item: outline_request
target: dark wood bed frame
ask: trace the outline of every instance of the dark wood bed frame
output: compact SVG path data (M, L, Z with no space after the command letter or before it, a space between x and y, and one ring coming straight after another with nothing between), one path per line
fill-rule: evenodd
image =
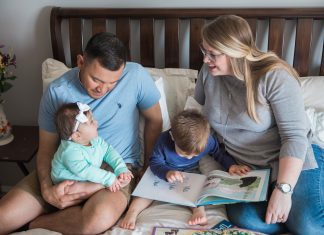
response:
M165 67L169 67L178 68L180 64L179 59L179 22L182 20L190 20L189 41L189 67L193 69L199 69L202 64L202 57L198 46L201 40L200 33L202 27L206 21L215 18L220 15L227 14L235 14L244 17L249 22L255 37L257 30L257 25L259 20L268 20L269 24L268 39L268 49L274 51L281 57L283 52L285 22L291 20L295 20L296 24L296 33L293 60L293 65L302 77L309 75L311 57L310 53L312 42L312 34L314 22L319 20L324 21L324 8L308 8L282 9L284 8L258 9L133 9L80 8L67 8L53 7L51 13L51 35L53 54L54 59L67 63L66 54L63 48L62 30L61 26L63 21L68 21L69 46L70 66L76 66L76 55L82 52L85 42L83 35L85 20L90 21L92 26L92 34L107 30L107 20L111 19L115 20L115 28L116 34L124 43L130 49L131 20L138 20L140 25L140 41L138 46L140 47L140 62L143 66L150 67L155 67L154 42L154 21L163 19L165 27L165 40L164 44L165 52L164 60ZM321 46L321 57L317 75L324 75L324 59L323 46ZM324 30L323 23L320 30Z

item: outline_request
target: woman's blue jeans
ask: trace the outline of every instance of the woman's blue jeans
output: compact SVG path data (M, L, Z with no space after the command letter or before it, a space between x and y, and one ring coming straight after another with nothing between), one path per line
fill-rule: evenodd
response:
M302 171L294 190L292 197L292 207L287 222L284 224L280 223L274 224L268 224L264 223L267 206L267 202L248 203L230 204L226 206L228 217L231 222L239 227L253 230L269 234L278 234L290 231L293 234L311 235L318 234L324 234L324 149L321 149L318 145L313 145L313 150L319 167L315 169Z

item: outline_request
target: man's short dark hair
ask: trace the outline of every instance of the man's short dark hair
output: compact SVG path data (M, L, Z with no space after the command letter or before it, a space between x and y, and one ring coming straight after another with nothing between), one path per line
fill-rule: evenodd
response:
M107 69L111 71L117 71L126 62L127 58L127 50L123 43L117 38L114 34L106 32L102 32L96 34L91 37L85 48L84 53L85 58L86 62L91 63L93 59L97 59L99 61L100 65Z

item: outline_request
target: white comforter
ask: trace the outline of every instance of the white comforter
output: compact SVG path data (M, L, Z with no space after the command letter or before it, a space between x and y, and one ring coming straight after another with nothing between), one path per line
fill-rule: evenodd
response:
M187 223L192 214L192 212L190 208L167 203L160 202L154 201L151 206L143 211L139 216L137 221L135 230L133 231L119 228L118 224L109 230L102 234L105 235L148 235L152 234L153 226L159 226L174 227L183 228L190 227ZM206 209L208 224L203 227L211 228L222 220L227 219L225 207L224 205L220 205L216 206L207 206ZM200 167L201 171L205 174L211 170L216 169L220 169L220 166L210 157L205 156L200 162ZM26 231L14 233L12 234L19 235L55 235L62 234L56 232L43 229L34 229ZM198 225L193 227L199 227Z

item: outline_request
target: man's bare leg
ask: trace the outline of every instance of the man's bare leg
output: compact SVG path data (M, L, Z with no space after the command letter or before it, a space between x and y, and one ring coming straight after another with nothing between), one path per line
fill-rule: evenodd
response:
M102 189L89 198L83 207L79 206L75 206L64 209L54 213L40 216L30 223L30 228L42 228L60 232L64 234L96 234L104 232L115 224L125 209L127 204L127 200L124 194L120 191L113 193L105 189Z
M152 202L152 200L143 198L135 197L131 203L129 208L125 216L121 221L119 225L121 228L133 230L135 229L136 220L139 213L149 206Z
M27 192L19 188L15 187L4 196L0 201L0 234L7 234L19 228L34 219L41 214L44 213L43 207L42 206L37 199Z

